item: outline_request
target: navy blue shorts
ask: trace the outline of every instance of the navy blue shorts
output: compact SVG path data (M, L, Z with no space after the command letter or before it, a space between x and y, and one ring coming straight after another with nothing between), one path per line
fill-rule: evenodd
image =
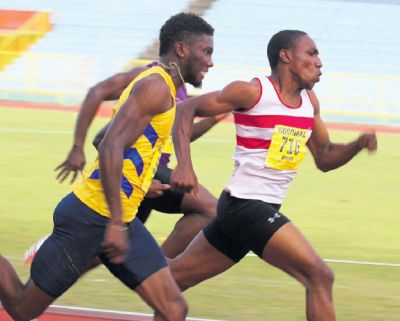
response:
M126 263L118 265L111 263L104 254L101 245L103 241L105 228L109 219L98 214L81 202L72 192L64 198L57 206L54 213L54 228L52 233L40 248L34 259L31 268L31 278L37 286L53 298L57 298L70 288L88 268L92 259L98 256L106 267L129 288L134 289L150 276L161 269L167 266L165 258L155 240L139 220L135 218L129 225L129 249Z
M231 196L230 193L223 191L218 201L217 212L217 217L202 230L209 243L222 253L237 263L251 250L256 254L261 257L264 248L268 241L277 230L290 220L279 212L280 205L267 203L260 200L242 199Z

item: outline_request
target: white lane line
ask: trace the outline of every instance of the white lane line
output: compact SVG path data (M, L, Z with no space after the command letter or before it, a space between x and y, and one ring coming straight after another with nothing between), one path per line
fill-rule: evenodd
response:
M143 313L129 312L110 310L89 308L85 308L69 306L63 306L51 305L46 312L69 315L73 316L75 314L81 314L79 315L90 317L90 316L97 317L101 316L106 317L120 317L124 316L129 317L139 316L144 317L148 317L152 319L153 315L151 314ZM210 319L198 318L188 317L187 320L190 321L222 321L224 320Z
M360 265L364 265L383 266L396 267L400 267L400 264L394 263L373 262L365 261L346 260L332 259L322 259L326 262L337 263L351 264ZM250 253L245 256L252 257L258 257L257 255L253 253Z
M22 133L39 134L43 134L47 135L50 134L67 135L71 135L72 133L72 131L52 130L35 129L31 128L0 128L0 132L7 133Z
M361 261L347 260L329 259L324 259L324 261L334 263L356 264L361 265L366 265L383 266L396 267L400 267L400 264L390 263L375 262Z

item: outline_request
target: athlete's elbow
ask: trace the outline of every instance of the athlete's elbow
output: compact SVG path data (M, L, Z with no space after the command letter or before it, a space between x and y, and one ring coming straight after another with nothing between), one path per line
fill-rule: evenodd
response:
M102 139L99 143L98 147L98 151L99 159L101 159L106 157L109 155L116 155L116 152L117 154L119 150L117 145L112 140L106 139Z
M334 169L329 162L318 160L316 160L315 163L316 163L316 167L321 171L325 173L330 171L330 170Z
M328 172L332 170L332 168L324 167L319 167L318 169L323 172L325 173Z
M92 143L94 147L98 150L99 150L102 139L102 138L98 133L93 140Z

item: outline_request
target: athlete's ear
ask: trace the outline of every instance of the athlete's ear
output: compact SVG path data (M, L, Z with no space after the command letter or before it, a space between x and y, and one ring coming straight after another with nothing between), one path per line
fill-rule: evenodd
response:
M183 42L176 42L175 45L175 49L176 55L180 58L184 58L184 57L186 53L187 47L185 43Z
M282 62L286 64L289 63L290 59L290 53L285 49L281 49L279 53L279 56Z

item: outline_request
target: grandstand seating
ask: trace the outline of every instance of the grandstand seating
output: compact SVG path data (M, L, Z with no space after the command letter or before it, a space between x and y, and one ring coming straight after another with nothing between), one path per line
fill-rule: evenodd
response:
M400 84L400 64L398 60L400 53L400 28L398 21L400 14L400 5L398 1L361 0L357 1L307 0L267 1L263 0L217 0L204 16L216 28L214 61L216 65L245 66L240 74L244 77L252 77L256 70L248 67L262 67L261 73L269 72L267 57L267 42L273 34L282 29L299 29L308 32L317 44L323 64L323 75L321 83L316 85L316 89L326 109L336 111L351 111L356 113L367 112L380 114L391 113L400 116L400 92L396 89ZM237 75L228 68L223 72L215 68L205 80L206 90L221 88L221 83L226 83ZM355 120L353 115L349 120Z
M53 13L54 30L44 39L31 48L30 53L17 61L1 75L0 82L2 89L15 89L25 85L26 81L22 74L31 72L40 78L37 85L29 91L43 92L74 92L82 94L93 83L123 69L131 59L137 58L143 50L158 38L158 34L161 24L173 14L182 10L185 6L187 0L130 1L126 0L112 1L79 1L75 0L63 1L40 0L34 1L14 0L6 3L0 3L0 8L9 9L48 11ZM24 96L13 93L13 97ZM40 99L46 99L43 94Z
M397 40L400 35L400 27L398 20L400 13L400 5L388 4L390 1L352 1L312 0L288 0L284 2L259 0L219 0L214 3L211 9L206 13L205 18L213 24L217 30L215 59L216 63L262 66L266 64L266 45L269 38L276 32L282 29L298 29L306 31L316 40L326 67L331 71L380 74L399 74L400 67L397 63L397 70L393 70L395 58L400 54L400 44Z
M390 113L400 115L400 93L397 89L400 84L400 64L397 58L400 54L400 26L397 21L400 16L399 1L389 0L289 0L285 1L261 0L218 0L213 3L203 16L216 28L214 61L216 66L205 79L203 90L217 89L232 79L247 79L255 74L269 72L266 52L267 42L274 33L282 29L299 29L307 32L316 40L324 66L322 82L316 86L320 97L329 110L350 110L357 113L367 110L372 113ZM56 66L48 59L39 59L35 68L38 74L45 79L37 90L49 91L56 90L84 93L89 85L125 67L128 60L138 58L157 37L160 25L171 15L185 8L190 0L88 1L14 0L0 5L6 9L51 10L54 15L53 22L55 26L50 35L35 45L31 54L61 54L70 57L60 62L60 57L52 56ZM26 71L30 64L28 54L26 60L20 59L6 71L8 78L15 79L15 73ZM4 78L0 73L0 85Z

